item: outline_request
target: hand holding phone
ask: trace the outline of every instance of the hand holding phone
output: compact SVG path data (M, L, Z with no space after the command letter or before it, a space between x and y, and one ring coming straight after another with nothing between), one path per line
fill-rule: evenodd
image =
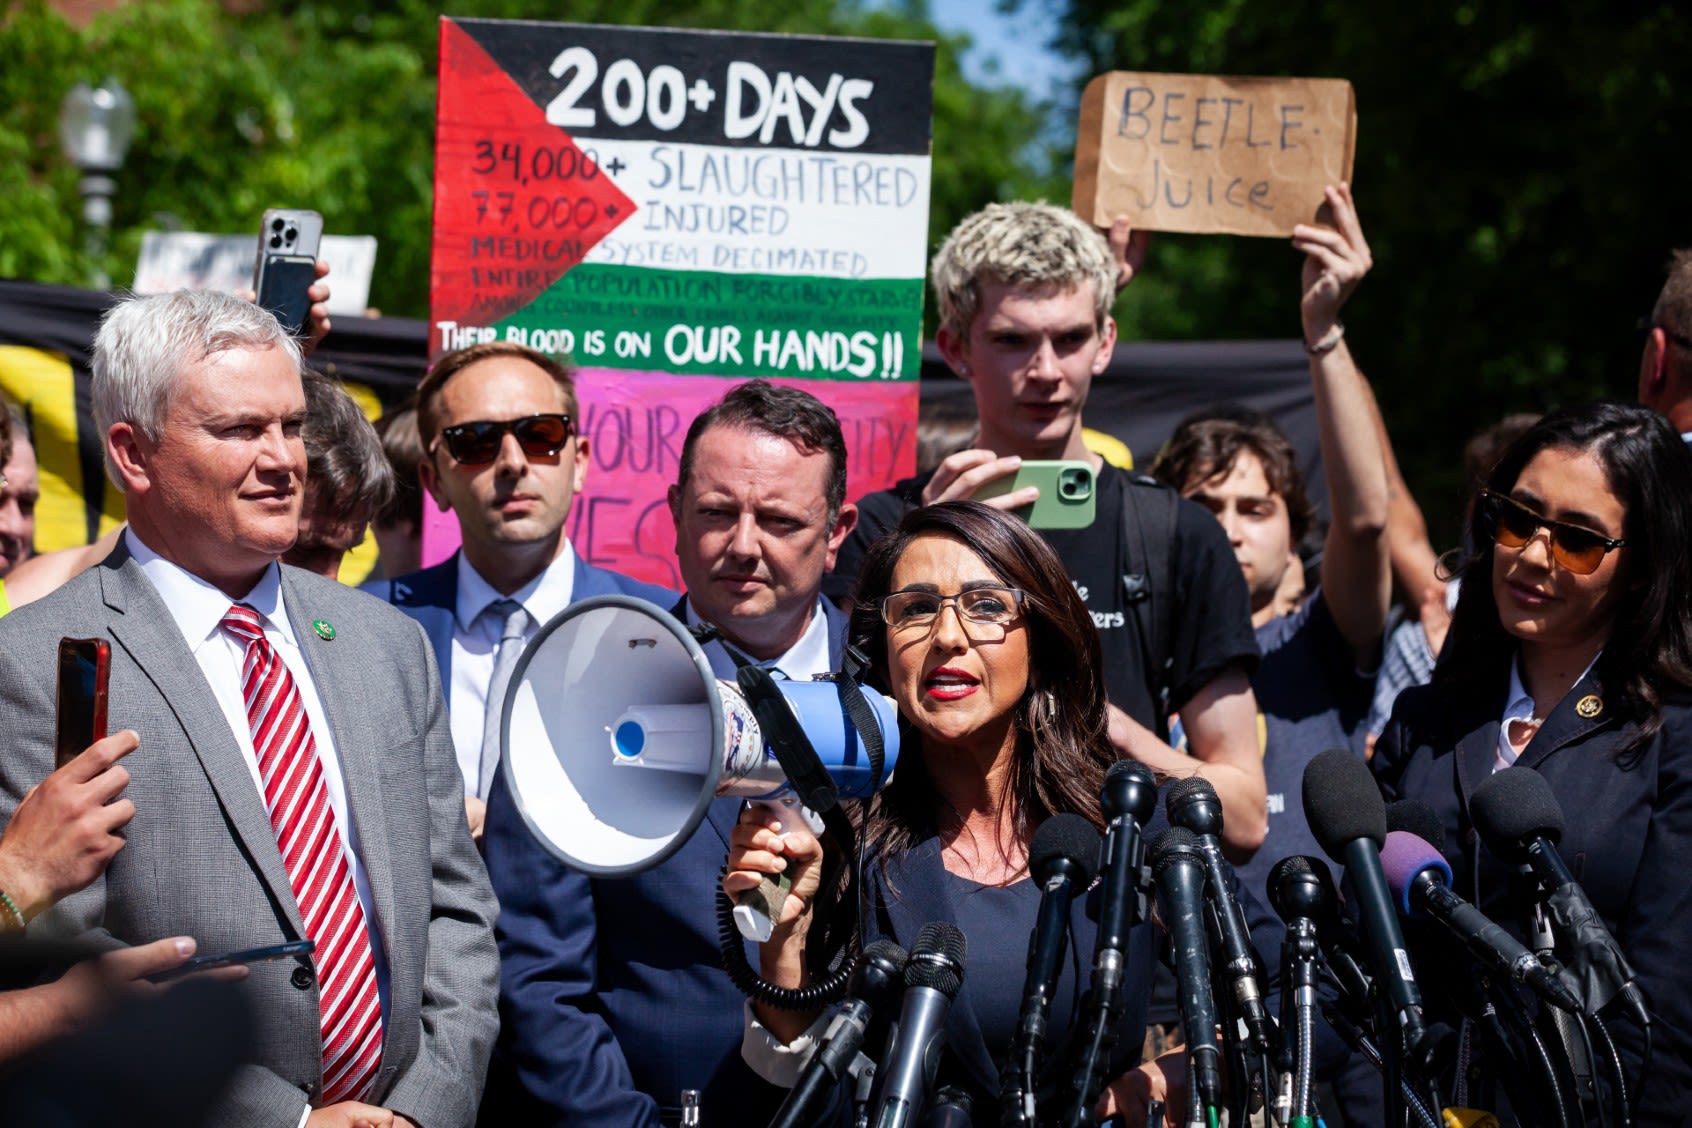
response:
M135 815L134 803L120 795L128 783L128 773L118 762L138 747L137 733L125 729L98 741L25 794L0 836L0 885L28 919L97 879L125 842L121 830Z
M1032 504L1011 510L1035 529L1073 529L1090 527L1096 516L1095 472L1091 464L1084 460L1024 460L1014 475L1005 475L980 487L973 496L973 500L982 501L1030 486L1037 487L1038 497Z
M93 744L107 735L107 706L110 663L110 643L102 638L78 639L66 637L61 640L58 653L55 766L61 768Z
M316 279L316 264L323 228L322 216L314 211L299 209L270 209L265 212L261 224L253 287L258 304L271 311L291 335L301 335L308 320L311 302L308 291Z
M315 941L304 939L221 954L197 956L175 967L150 975L149 982L164 983L196 973L234 966L313 955L315 948Z

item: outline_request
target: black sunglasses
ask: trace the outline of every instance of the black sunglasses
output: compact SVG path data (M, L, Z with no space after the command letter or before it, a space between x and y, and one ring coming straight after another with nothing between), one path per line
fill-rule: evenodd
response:
M1483 528L1498 545L1514 549L1522 548L1543 528L1548 531L1551 554L1559 565L1573 573L1584 575L1594 572L1608 553L1627 544L1626 540L1609 538L1591 529L1546 518L1509 497L1489 490L1482 490L1480 511Z
M564 414L539 414L506 421L478 420L442 428L438 437L456 461L464 465L483 465L497 460L505 433L513 434L525 455L532 458L556 456L569 440L574 430L572 417Z

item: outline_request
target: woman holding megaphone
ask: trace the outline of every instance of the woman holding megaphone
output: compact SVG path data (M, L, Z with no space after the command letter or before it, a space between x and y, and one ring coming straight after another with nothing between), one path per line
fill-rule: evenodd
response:
M1057 814L1078 814L1102 830L1099 788L1115 756L1110 744L1097 632L1068 575L1044 541L1016 517L974 502L954 502L913 510L869 551L861 571L851 627L853 643L871 660L870 681L893 697L900 710L903 754L891 783L854 813L866 842L864 945L886 937L909 949L923 924L954 922L968 939L967 974L945 1018L946 1050L933 1086L965 1090L977 1097L977 1122L996 1118L1001 1064L1016 1034L1029 941L1042 893L1030 876L1030 844L1038 827ZM731 896L756 887L764 875L787 872L793 881L773 934L759 949L763 977L783 987L810 984L806 937L835 914L857 912L819 892L825 846L801 823L785 824L765 806L745 810L733 836L725 889ZM775 1079L781 1062L807 1050L818 1015L782 1011L754 1001L747 1060ZM1078 1013L1095 934L1080 895L1069 912L1070 952L1052 993L1048 1029L1063 1034ZM1113 1079L1134 1062L1140 1047L1154 946L1142 925L1130 942L1118 1058L1104 1074Z

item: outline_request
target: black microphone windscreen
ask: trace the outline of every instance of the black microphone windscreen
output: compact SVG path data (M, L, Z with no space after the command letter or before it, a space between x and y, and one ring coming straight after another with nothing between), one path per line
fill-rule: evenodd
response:
M1442 852L1446 843L1445 827L1437 812L1427 803L1414 799L1401 799L1386 805L1387 832L1401 831L1416 835Z
M1534 769L1513 766L1494 773L1477 785L1469 801L1469 812L1477 833L1490 848L1511 860L1521 860L1520 843L1541 835L1553 843L1559 842L1564 828L1563 812L1548 782Z
M862 959L867 962L873 960L901 968L905 965L909 957L907 952L893 940L884 938L876 941L867 946L862 953Z
M1267 881L1267 893L1276 912L1286 922L1302 917L1315 919L1325 916L1331 909L1327 886L1317 868L1323 863L1301 855L1294 855L1283 859L1274 866Z
M1067 860L1081 868L1083 878L1077 883L1084 888L1096 875L1100 858L1102 837L1092 823L1084 817L1073 813L1054 815L1042 823L1033 836L1029 850L1029 867L1035 879L1043 885L1050 877L1053 866L1061 860Z
M1160 874L1171 865L1199 857L1200 846L1198 838L1193 832L1182 827L1172 827L1160 833L1150 846L1150 862L1155 873Z
M1197 775L1174 781L1166 790L1165 809L1171 823L1189 829L1200 835L1220 835L1222 830L1222 806L1214 786L1207 780Z
M1154 812L1157 800L1157 781L1155 773L1147 766L1135 760L1118 760L1107 770L1101 790L1101 800L1105 817L1109 820L1125 815L1132 817L1136 824L1143 827Z
M967 942L962 931L950 922L936 921L923 926L919 931L905 970L905 987L929 987L951 999L955 998L960 988L963 969L967 953Z
M1307 764L1302 780L1302 796L1309 828L1328 857L1343 864L1346 844L1366 837L1378 846L1384 843L1387 832L1384 800L1366 764L1354 754L1344 749L1332 749L1318 755Z

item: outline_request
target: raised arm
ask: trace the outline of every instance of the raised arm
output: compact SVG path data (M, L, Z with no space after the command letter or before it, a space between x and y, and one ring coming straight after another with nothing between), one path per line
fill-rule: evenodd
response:
M1360 669L1376 667L1391 589L1389 548L1386 536L1389 496L1385 457L1371 393L1348 348L1338 314L1373 263L1347 184L1327 188L1326 200L1333 213L1335 229L1305 225L1294 227L1293 246L1304 253L1301 312L1315 401L1322 460L1327 479L1331 516L1322 563L1323 596Z

